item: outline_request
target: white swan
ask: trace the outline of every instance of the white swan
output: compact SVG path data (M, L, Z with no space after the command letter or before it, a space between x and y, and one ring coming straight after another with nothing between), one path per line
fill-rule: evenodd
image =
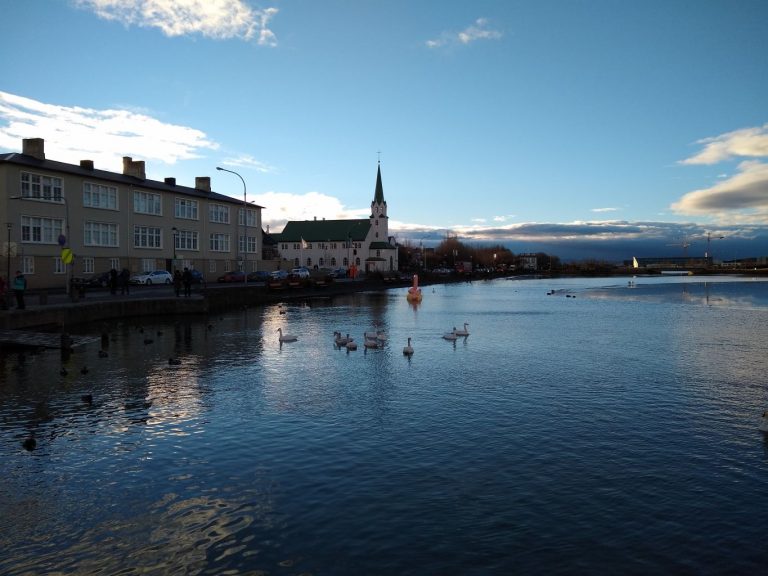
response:
M759 425L758 428L761 432L768 434L768 411L764 411Z
M458 336L465 337L469 335L469 332L467 328L469 324L465 322L464 324L464 328L462 329L456 330L458 329L454 328L454 333Z
M411 345L411 339L409 336L407 340L407 344L403 349L403 353L405 356L409 356L413 355L414 351L413 347Z
M280 343L289 342L293 342L297 341L297 337L296 336L287 334L285 336L282 332L282 328L278 328L277 332L278 331L280 335L279 337L279 341Z

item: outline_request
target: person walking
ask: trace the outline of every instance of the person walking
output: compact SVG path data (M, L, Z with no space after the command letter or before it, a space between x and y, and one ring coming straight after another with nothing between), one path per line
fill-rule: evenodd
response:
M111 268L109 275L109 279L110 293L114 296L116 293L117 286L118 280L118 274L116 268Z
M130 273L127 268L123 268L120 273L119 277L119 281L121 289L121 295L129 295L130 279Z
M27 281L22 272L17 270L16 275L13 282L13 289L16 300L17 305L17 309L25 310L24 294L27 287Z
M179 297L181 288L182 280L182 276L179 270L175 269L173 276L173 283L176 296Z
M184 267L184 271L182 275L182 279L184 288L184 293L185 297L190 297L191 295L192 274L188 267Z
M6 296L6 280L0 276L0 309L6 310L8 306Z

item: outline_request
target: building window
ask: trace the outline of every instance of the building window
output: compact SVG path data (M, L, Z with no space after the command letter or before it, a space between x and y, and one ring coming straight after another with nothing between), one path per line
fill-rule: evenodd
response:
M88 274L92 274L94 271L94 258L90 257L82 257L83 269L83 273Z
M209 221L213 223L230 224L230 211L228 206L217 204L209 204Z
M306 267L309 268L312 266L312 261L311 257L308 257L306 260Z
M253 209L247 209L247 220L246 227L255 227L258 225L257 218L257 211ZM241 207L238 211L238 225L243 227L243 210Z
M97 246L118 247L118 225L113 223L106 223L86 221L84 227L84 245L89 246Z
M161 235L161 230L159 227L139 226L134 226L134 248L162 248Z
M120 263L119 258L110 258L110 269L120 270Z
M318 265L321 267L325 266L324 265L324 260L321 256L318 261Z
M35 273L35 266L34 257L30 256L23 256L21 263L21 270L24 275L31 275Z
M143 273L154 271L155 269L155 260L152 258L142 258L141 261L141 269Z
M146 192L134 191L134 212L138 213L162 216L162 207L161 196L158 194Z
M198 220L198 201L181 198L175 198L174 213L176 218Z
M238 249L241 254L245 246L247 253L257 253L257 236L247 236L247 242L244 242L244 237L239 235L238 240Z
M96 184L85 182L83 185L83 206L93 208L116 210L118 209L117 200L118 196L116 187Z
M59 275L66 274L66 266L62 261L61 257L54 257L54 274Z
M210 235L210 242L209 249L213 252L230 252L230 236L231 235L227 234L214 233Z
M335 257L332 257L331 260L331 267L336 267L337 265L337 261Z
M217 271L217 265L215 260L209 260L209 272L214 273Z
M30 243L49 244L56 244L60 235L63 233L63 219L21 216L22 236L22 242Z
M188 250L195 251L199 250L199 234L197 231L177 230L175 233L175 248L178 250Z
M348 268L349 262L347 257L344 257L343 260L343 266Z
M61 178L45 176L27 172L21 172L21 194L23 198L27 198L61 203L63 201L63 190Z

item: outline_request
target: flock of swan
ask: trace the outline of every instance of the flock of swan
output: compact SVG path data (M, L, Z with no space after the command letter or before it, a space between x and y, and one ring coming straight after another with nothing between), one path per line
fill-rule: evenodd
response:
M373 349L382 348L386 343L388 338L384 331L376 329L377 330L364 332L363 345L365 349ZM348 332L345 337L340 331L334 331L334 345L338 348L344 348L349 351L357 350L358 345ZM458 329L455 327L449 332L443 334L442 338L450 341L454 341L461 337L466 338L470 334L468 328L469 324L465 322L462 329ZM282 328L278 328L277 331L279 335L278 339L280 344L298 341L298 336L288 334L283 332ZM404 356L412 356L414 353L414 349L411 343L411 337L407 337L407 343L402 352Z

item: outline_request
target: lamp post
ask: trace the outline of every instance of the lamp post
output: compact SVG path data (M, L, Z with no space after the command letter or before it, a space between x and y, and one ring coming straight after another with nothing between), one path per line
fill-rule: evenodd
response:
M247 199L246 184L242 176L237 172L217 166L216 169L219 171L229 172L239 177L243 185L243 218L244 238L244 242L242 256L244 276L244 284L247 284L247 246L248 242L247 233Z
M177 245L178 231L177 227L172 227L173 235L173 267L177 266L176 265L176 260L177 256L176 253Z
M9 222L7 224L7 238L6 253L7 265L6 288L6 293L9 297L11 292L10 289L11 282L10 278L11 264L10 266L11 248L11 233L13 224ZM6 299L9 300L9 298Z

